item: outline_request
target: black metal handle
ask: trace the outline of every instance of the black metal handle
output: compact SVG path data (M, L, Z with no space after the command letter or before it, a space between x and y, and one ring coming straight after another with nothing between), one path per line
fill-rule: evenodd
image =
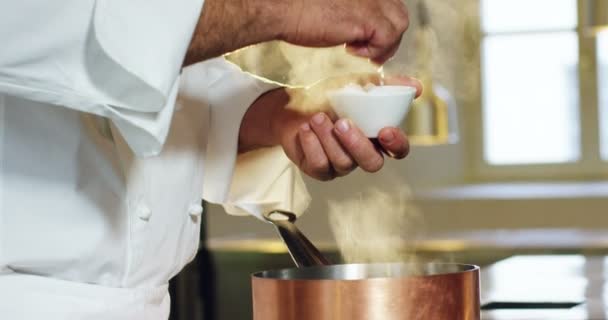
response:
M321 266L330 265L330 263L310 241L294 224L296 217L293 213L281 211L275 211L266 216L266 220L272 223L276 227L279 234L285 243L292 258L297 267Z

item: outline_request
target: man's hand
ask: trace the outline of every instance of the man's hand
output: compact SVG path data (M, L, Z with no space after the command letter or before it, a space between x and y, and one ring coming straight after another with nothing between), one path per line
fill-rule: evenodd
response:
M409 151L409 144L404 133L397 128L385 128L379 133L379 137L376 143L367 138L349 119L340 119L336 121L325 113L303 114L285 107L290 103L290 98L285 90L280 89L269 92L262 96L251 106L242 122L239 138L240 152L247 151L262 147L281 145L289 158L304 172L314 178L321 180L328 180L346 175L358 167L368 172L375 172L381 169L384 163L383 152L397 159L405 158ZM389 82L393 84L401 84L415 86L421 91L421 86L417 81L409 78L392 78Z
M185 59L184 65L188 65L227 53L250 45L272 40L283 40L293 44L314 47L325 47L346 44L353 54L369 58L380 64L392 57L398 48L403 34L409 25L408 11L401 0L205 0L204 7Z
M311 47L326 47L345 44L353 54L372 59L375 63L382 64L393 56L399 47L403 34L409 26L409 18L407 9L402 0L298 0L290 2L293 3L285 13L284 26L280 35L280 39L293 44Z

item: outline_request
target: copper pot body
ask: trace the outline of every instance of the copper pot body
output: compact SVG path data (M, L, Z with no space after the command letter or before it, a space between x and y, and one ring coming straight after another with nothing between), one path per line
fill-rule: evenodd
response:
M475 266L452 264L430 264L422 266L422 275L410 276L413 266L402 264L375 264L371 265L340 265L269 271L253 274L252 279L254 320L398 320L480 320L479 268Z

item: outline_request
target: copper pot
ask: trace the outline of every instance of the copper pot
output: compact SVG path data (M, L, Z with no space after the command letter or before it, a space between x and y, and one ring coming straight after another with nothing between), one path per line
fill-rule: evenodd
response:
M281 213L285 219L276 219L277 214L268 219L275 225L299 268L260 272L252 275L253 303L254 320L368 320L372 319L385 320L399 319L410 320L480 320L479 275L479 268L471 265L431 263L420 266L412 264L368 264L326 265L327 261L293 224L295 216L288 213Z

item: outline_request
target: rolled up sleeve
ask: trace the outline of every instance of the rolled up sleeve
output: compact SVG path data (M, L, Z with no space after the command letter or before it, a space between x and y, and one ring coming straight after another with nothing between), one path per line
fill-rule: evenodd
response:
M189 101L197 100L209 108L209 121L207 133L207 144L204 155L204 189L203 198L211 203L222 204L228 213L238 215L251 214L261 219L266 212L278 209L301 213L309 204L309 194L297 168L287 158L280 147L262 149L238 155L238 138L242 119L250 106L262 94L277 87L277 85L263 81L242 71L222 58L218 58L184 69L180 91Z
M287 158L280 147L275 147L255 151L239 156L236 165L228 195L222 204L228 214L237 215L252 215L264 221L264 215L274 210L284 210L292 212L299 216L305 211L310 202L310 197L305 184L298 169Z

